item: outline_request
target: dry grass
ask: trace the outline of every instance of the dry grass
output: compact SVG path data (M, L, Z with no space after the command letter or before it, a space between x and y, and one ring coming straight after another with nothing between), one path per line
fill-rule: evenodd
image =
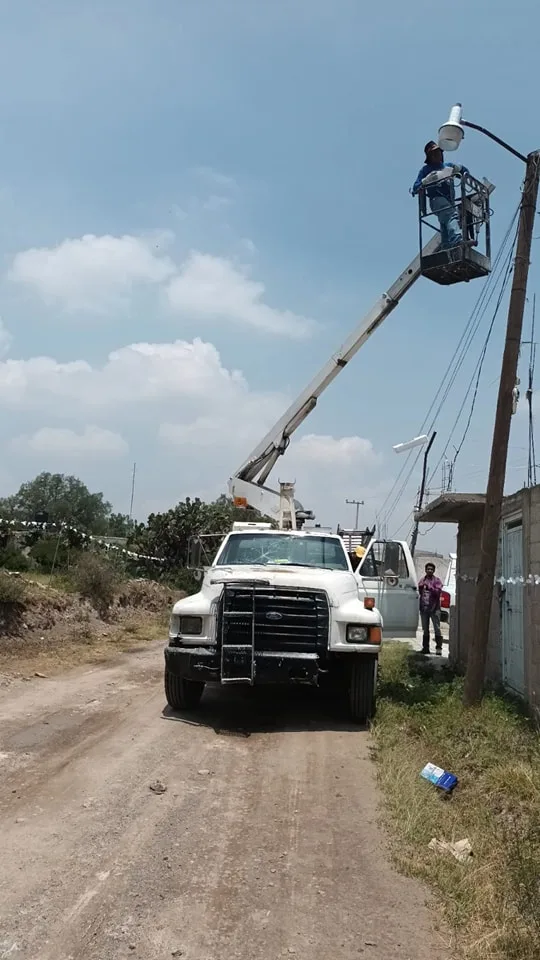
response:
M119 602L107 610L105 620L90 602L76 592L71 580L31 573L26 576L10 576L1 573L0 594L0 672L9 675L32 675L35 671L50 674L76 665L103 662L125 651L143 648L150 641L165 641L172 597L168 590L155 583L132 581L122 586Z
M462 681L418 661L404 644L386 647L381 664L379 712L374 729L380 782L385 796L387 817L394 839L394 854L400 870L430 883L437 893L436 904L455 937L453 955L471 960L538 960L540 953L540 740L530 721L504 699L490 694L479 709L466 710L461 703ZM451 798L445 800L435 788L421 779L418 773L429 760L458 775L460 783ZM458 840L468 837L473 847L473 859L466 865L428 849L430 839Z
M38 672L51 675L79 665L103 663L115 658L119 654L142 649L149 643L165 642L168 618L149 614L100 628L92 622L82 622L62 630L53 630L41 636L35 635L22 641L12 637L9 642L2 642L0 650L0 673L6 675L31 676Z
M474 960L537 960L540 956L540 740L531 722L503 698L490 694L479 708L466 711L461 702L462 682L427 664L420 665L404 644L386 647L381 664L379 712L374 729L379 778L385 796L387 816L394 839L394 855L401 870L427 882L436 890L436 902L455 938L453 956ZM426 762L433 762L458 775L459 784L451 798L445 800L437 790L418 776ZM468 837L473 847L473 858L467 865L427 849L432 837L453 841Z

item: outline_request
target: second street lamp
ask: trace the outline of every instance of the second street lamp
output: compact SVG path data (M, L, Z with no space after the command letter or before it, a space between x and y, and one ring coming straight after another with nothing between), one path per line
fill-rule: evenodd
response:
M395 445L393 448L396 453L400 453L411 449L418 446L422 446L427 443L427 447L424 454L422 478L417 507L417 513L421 510L423 503L427 474L427 464L430 451L436 436L436 431L429 437L425 434L406 442ZM410 549L412 558L414 558L419 528L419 522L415 520L411 537Z
M511 420L514 408L514 391L516 383L529 269L531 247L540 175L540 151L535 151L526 156L485 128L464 120L461 113L461 103L452 108L448 121L439 129L439 145L446 151L457 150L463 139L465 126L483 133L527 165L521 200L516 251L503 357L500 377L480 546L480 562L476 583L475 607L471 633L467 644L468 652L464 696L465 703L471 705L481 700L483 692L498 549L500 520L503 500Z

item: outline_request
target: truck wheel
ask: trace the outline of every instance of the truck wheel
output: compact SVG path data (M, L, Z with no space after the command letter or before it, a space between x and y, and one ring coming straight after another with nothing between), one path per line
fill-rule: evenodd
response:
M367 722L373 717L375 710L375 693L377 657L366 655L364 656L355 656L350 666L349 683L349 710L351 718L354 722L363 724Z
M188 710L196 708L199 705L205 686L204 682L190 680L176 675L165 669L164 683L166 699L169 706L174 710Z

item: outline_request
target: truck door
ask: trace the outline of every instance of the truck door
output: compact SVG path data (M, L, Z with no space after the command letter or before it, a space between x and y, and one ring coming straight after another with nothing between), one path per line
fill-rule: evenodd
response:
M355 573L362 593L375 597L377 606L382 613L384 624L384 636L388 638L392 637L414 639L418 628L419 614L417 580L414 562L406 543L399 541L372 540Z

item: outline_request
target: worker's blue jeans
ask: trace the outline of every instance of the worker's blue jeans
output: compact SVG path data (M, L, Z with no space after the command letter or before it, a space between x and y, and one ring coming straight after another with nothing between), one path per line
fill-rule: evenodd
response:
M461 242L462 236L457 211L454 203L441 196L430 197L430 205L432 212L438 217L441 234L441 243L442 247L451 247Z
M434 629L436 648L441 649L443 640L441 632L440 619L440 610L434 611L420 611L420 615L423 634L423 646L424 650L429 650L430 634L430 623L432 623Z

